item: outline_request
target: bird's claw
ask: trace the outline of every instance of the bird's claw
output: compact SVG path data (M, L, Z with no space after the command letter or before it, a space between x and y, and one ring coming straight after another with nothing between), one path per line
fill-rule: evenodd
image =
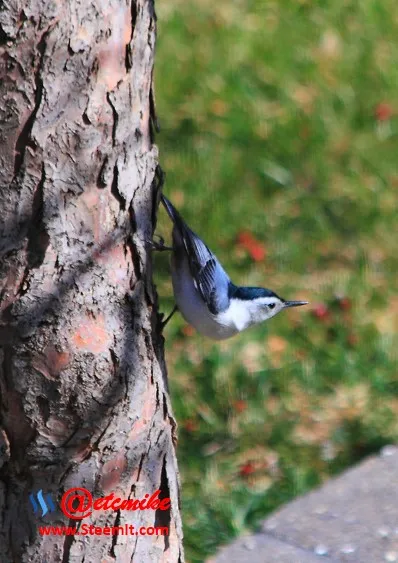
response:
M153 250L158 251L173 251L172 247L167 246L166 247L165 242L163 237L159 235L154 235L154 237L158 238L158 241L152 240L146 240L147 243Z
M163 330L170 320L174 314L178 309L177 305L176 304L171 312L164 321L162 319L160 323L161 329L162 332ZM164 316L163 314L162 317Z

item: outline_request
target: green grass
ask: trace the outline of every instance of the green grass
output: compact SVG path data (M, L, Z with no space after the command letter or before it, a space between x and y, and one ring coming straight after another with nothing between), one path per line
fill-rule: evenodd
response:
M214 250L236 283L269 287L287 299L309 299L311 306L282 314L266 324L222 343L212 343L191 332L177 314L166 330L167 353L172 399L179 426L178 456L182 477L182 504L188 561L204 561L220 544L255 526L278 506L396 439L398 428L397 328L398 298L396 292L397 263L398 121L398 6L395 1L298 1L168 0L157 5L159 34L156 64L156 94L162 131L158 138L161 164L167 175L165 190L189 223ZM156 256L156 279L165 312L173 305L167 259ZM158 231L168 235L169 224L163 213Z

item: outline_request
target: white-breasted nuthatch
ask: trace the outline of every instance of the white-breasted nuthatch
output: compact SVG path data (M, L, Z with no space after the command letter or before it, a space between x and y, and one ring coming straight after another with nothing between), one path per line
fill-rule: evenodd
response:
M173 230L172 234L173 244L172 248L154 244L155 248L172 250L171 273L176 306L163 324L166 324L177 308L186 321L200 333L212 339L219 340L228 338L251 326L269 319L286 308L306 305L308 301L286 301L269 289L254 287L243 287L234 285L216 257L206 245L188 226L172 204L165 196L161 194L161 200L173 223Z

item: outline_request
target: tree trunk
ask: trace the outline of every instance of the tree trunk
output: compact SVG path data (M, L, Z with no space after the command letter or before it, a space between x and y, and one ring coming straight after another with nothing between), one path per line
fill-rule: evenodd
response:
M183 561L182 536L178 495L178 473L174 449L175 425L169 401L150 262L145 243L152 236L156 206L157 149L152 143L153 102L152 74L156 27L153 0L93 0L89 2L41 0L5 0L0 9L0 433L0 563L39 562ZM67 519L59 508L64 492L73 487L85 487L95 499L112 493L123 499L142 499L160 489L160 498L171 497L170 510L95 510L84 520ZM76 525L80 531L84 522L98 526L169 526L169 535L40 535L39 525ZM42 490L44 509L38 494Z

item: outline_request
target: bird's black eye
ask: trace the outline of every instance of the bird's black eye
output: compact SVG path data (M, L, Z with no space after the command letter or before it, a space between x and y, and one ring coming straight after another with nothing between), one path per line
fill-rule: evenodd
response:
M270 303L268 306L270 310L271 308L271 310L275 308L276 304L275 303Z

